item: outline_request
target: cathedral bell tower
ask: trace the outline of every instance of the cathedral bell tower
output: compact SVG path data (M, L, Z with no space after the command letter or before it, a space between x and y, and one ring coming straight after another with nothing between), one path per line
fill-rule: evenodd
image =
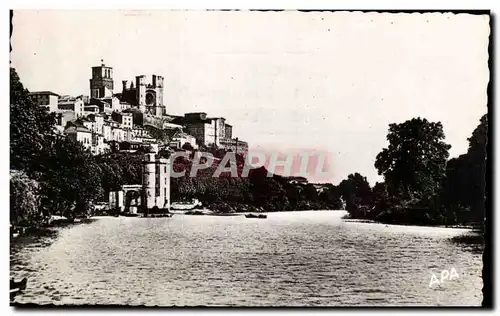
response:
M101 98L112 97L113 93L114 86L113 79L113 67L107 67L101 58L101 66L92 67L92 77L90 80L90 94L91 98Z

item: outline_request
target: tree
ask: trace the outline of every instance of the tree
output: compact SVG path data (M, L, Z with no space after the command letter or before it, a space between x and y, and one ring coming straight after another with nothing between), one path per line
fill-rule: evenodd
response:
M288 182L285 182L282 184L291 207L296 208L302 198L301 193L303 189L299 186Z
M83 147L79 142L69 138L58 138L53 144L48 158L46 162L47 171L42 178L42 204L45 214L51 214L55 212L68 217L73 217L78 214L83 213L87 208L89 203L101 197L103 192L101 185L101 170L95 162L91 152Z
M377 182L374 186L372 191L373 193L373 207L374 205L373 213L370 217L374 218L375 217L381 212L387 210L389 206L388 200L389 200L386 183L382 182Z
M353 174L349 174L347 179L343 180L339 185L339 190L342 197L346 203L346 209L349 213L351 217L355 218L360 217L365 217L367 212L372 206L372 191L366 177L365 177L358 173Z
M469 158L467 154L463 154L456 158L453 158L448 161L446 169L446 176L443 181L442 190L442 199L445 209L445 215L449 222L454 223L461 222L469 220L470 206L471 202L470 195L470 181L471 175L470 173Z
M375 165L378 170L379 175L383 175L387 186L387 190L393 205L412 205L424 202L429 204L439 191L441 182L445 175L446 162L449 155L448 150L452 147L443 141L445 136L441 122L434 123L420 118L415 118L400 124L390 124L387 139L390 145L377 155Z
M474 131L469 139L469 146L467 154L469 163L470 187L469 196L471 209L474 215L473 218L478 221L483 221L485 216L486 172L487 149L488 139L488 118L486 114L480 118L480 123Z
M317 191L314 185L312 184L306 184L303 189L301 193L302 193L302 197L307 200L314 201L318 200L319 196Z
M330 209L340 210L343 209L343 204L341 199L341 195L339 187L332 184L326 184L324 189L319 194L319 198L322 202L325 208Z
M10 219L12 223L19 224L29 224L40 219L40 213L39 209L40 203L40 186L38 182L28 177L24 172L20 171L10 170Z
M476 155L481 158L481 162L485 161L487 157L488 131L488 120L487 113L480 118L480 123L473 132L470 138L468 138L469 144L468 153Z
M123 174L123 168L118 159L114 158L117 155L112 155L110 156L104 156L98 157L96 162L100 169L101 173L101 182L102 188L104 192L116 191L119 190L124 183Z
M289 203L286 195L287 193L280 182L284 180L280 177L275 175L271 177L267 177L268 171L263 167L250 170L249 175L249 180L251 184L252 200L255 201L256 205L262 207L267 211L282 211L288 208Z
M459 156L448 161L446 173L446 178L443 183L443 187L442 194L447 216L451 222L467 223L472 221L479 222L484 220L485 210L485 194L486 180L485 176L486 172L488 120L486 114L480 119L480 123L468 139L469 143L469 147L467 153Z
M41 162L40 158L47 149L54 136L54 132L55 118L54 114L49 113L47 108L36 105L20 81L15 69L10 68L10 145L10 169L25 170L30 175L40 171Z
M71 217L86 210L89 203L99 198L102 194L101 181L100 176L102 172L91 153L75 140L56 135L54 128L55 122L55 116L49 113L47 108L36 105L20 81L15 70L11 68L11 102L10 107L11 125L10 136L11 169L22 170L26 176L13 176L11 183L11 211L15 218L24 218L22 214L40 214L40 209L44 215L57 213ZM19 190L25 190L27 201L21 202ZM39 201L34 197L39 195ZM37 217L27 216L35 219Z

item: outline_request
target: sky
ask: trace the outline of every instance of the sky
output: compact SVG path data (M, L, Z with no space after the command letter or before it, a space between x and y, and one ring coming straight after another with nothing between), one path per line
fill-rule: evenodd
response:
M59 94L88 95L92 66L100 65L102 58L106 65L113 67L115 92L121 92L121 80L133 80L136 75L164 75L164 100L169 114L180 115L189 112L206 112L210 116L224 117L233 127L233 136L248 142L250 147L269 152L299 152L312 150L328 153L329 177L320 181L337 184L350 173L359 172L372 184L382 180L374 167L375 157L387 144L386 137L389 123L400 123L415 117L442 122L447 141L451 146L450 157L455 157L467 151L467 139L487 111L489 16L447 13L405 14L347 12L294 12L146 11L14 11L11 67L15 67L23 83L30 91L49 90Z

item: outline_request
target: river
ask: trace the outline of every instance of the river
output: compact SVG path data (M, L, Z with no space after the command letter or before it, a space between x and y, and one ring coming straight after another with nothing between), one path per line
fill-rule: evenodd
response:
M458 229L389 225L346 221L342 219L344 211L307 211L287 213L269 213L267 219L248 219L243 216L233 217L194 216L176 215L171 218L125 218L103 217L91 223L61 228L55 236L34 238L25 237L11 243L11 277L20 278L27 275L29 280L26 291L15 298L15 302L45 304L117 304L159 306L336 306L388 305L395 306L480 305L482 300L482 253L473 247L450 242L450 238L461 234L466 230ZM433 274L440 280L441 270L458 272L453 279L429 286Z

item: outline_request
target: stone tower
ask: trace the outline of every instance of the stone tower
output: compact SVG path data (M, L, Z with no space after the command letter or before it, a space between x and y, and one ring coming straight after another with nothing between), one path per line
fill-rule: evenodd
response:
M170 185L170 179L171 171L173 167L171 164L171 162L170 158L168 159L166 159L166 164L165 175L164 175L166 179L165 193L165 201L166 203L165 208L166 208L170 211L171 204L170 191L171 186Z
M90 80L90 94L91 98L99 98L112 97L113 93L114 86L113 79L113 67L107 67L101 59L102 64L99 66L92 67L92 77Z
M143 158L143 184L142 182L143 190L143 206L147 209L151 209L156 206L160 209L166 209L170 210L170 160L163 158L156 158L155 150L151 147L149 147Z
M142 75L140 76L136 76L136 94L137 104L140 110L144 113L146 110L146 86L145 77L146 76Z
M156 178L156 205L160 208L169 208L169 197L170 189L169 181L170 179L169 174L169 170L170 166L167 159L161 158L156 160L156 171L157 169Z
M144 199L143 200L143 206L148 209L150 209L156 205L156 166L155 168L156 162L155 153L150 150L143 156L143 184L142 182Z
M152 77L152 84L151 88L154 90L155 94L155 100L154 104L152 104L153 107L152 111L154 115L158 116L162 116L164 114L163 107L163 88L164 90L163 82L164 78L162 76L154 75Z
M146 83L146 76L142 75L140 76L136 76L136 99L139 109L143 112L151 115L160 117L164 115L165 111L165 107L163 104L163 95L164 77L157 75L152 75L151 83Z

